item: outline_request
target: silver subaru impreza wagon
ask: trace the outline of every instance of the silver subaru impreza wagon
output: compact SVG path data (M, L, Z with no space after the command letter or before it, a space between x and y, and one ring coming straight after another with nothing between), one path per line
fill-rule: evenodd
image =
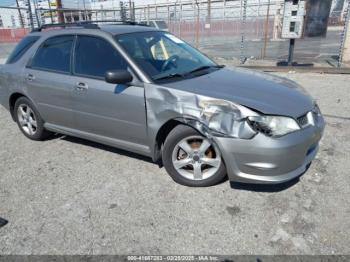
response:
M300 176L306 171L317 152L325 124L319 108L313 99L299 86L290 80L239 68L229 70L217 64L197 50L170 33L133 23L107 24L86 23L46 26L33 31L20 42L9 57L5 65L0 66L0 102L9 112L23 134L33 140L44 140L51 132L79 137L130 151L150 157L154 162L161 163L172 178L178 183L189 186L209 186L219 183L227 177L230 181L249 183L282 183Z

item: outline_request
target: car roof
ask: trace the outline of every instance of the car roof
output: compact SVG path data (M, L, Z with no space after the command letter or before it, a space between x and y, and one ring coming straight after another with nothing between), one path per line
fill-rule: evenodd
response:
M160 31L162 31L153 27L146 26L142 25L136 25L114 24L98 24L97 23L96 28L84 28L84 26L76 25L78 26L71 26L63 28L47 30L43 31L33 31L32 34L35 35L45 35L49 34L52 35L66 33L66 32L73 33L78 33L83 31L81 30L88 31L91 33L96 32L106 32L115 35L133 33L139 32ZM55 28L54 24L52 27Z

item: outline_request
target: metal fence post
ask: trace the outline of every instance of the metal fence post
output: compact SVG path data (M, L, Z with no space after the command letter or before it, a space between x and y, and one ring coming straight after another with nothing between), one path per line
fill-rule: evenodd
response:
M264 41L264 45L262 55L262 59L264 59L266 55L267 43L269 27L269 22L270 6L270 0L268 0L267 13L266 12L265 28Z
M211 0L207 0L207 22L209 25L209 37L211 33Z
M247 0L241 0L241 38L240 55L240 63L243 64L245 63L246 59L245 55L244 54L245 49L244 45L245 37L245 32L246 18ZM243 6L243 10L242 8Z
M342 66L345 50L346 52L346 56L348 56L347 58L350 62L350 47L346 46L347 45L345 44L350 45L350 31L349 33L350 28L349 23L350 25L350 2L349 0L346 13L345 22L343 30L341 34L341 42L339 50L337 67L339 68Z
M132 2L133 1L129 0L129 19L132 21L136 20L135 19L133 15L133 9Z
M37 6L35 4L34 8L35 6L35 13L36 21L39 28L41 25L41 21L39 21L38 10Z
M181 27L182 21L182 17L183 13L182 15L183 7L181 3L180 4L179 19L179 35L181 39L182 32L181 29L182 31Z
M198 0L195 1L195 2L197 9L196 24L196 38L195 43L196 43L195 45L197 49L199 46L199 20L200 12Z
M223 15L222 30L222 34L224 34L225 30L226 11L226 0L223 0Z
M170 25L170 8L168 4L167 6L167 17L168 25Z
M150 5L147 5L147 23L149 23L150 19Z

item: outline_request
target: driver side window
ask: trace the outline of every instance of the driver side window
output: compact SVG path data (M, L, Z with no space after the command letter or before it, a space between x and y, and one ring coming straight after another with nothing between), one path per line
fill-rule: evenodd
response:
M107 41L103 39L97 37L87 36L78 36L75 53L75 63L74 72L75 74L99 78L105 78L105 73L109 70L127 70L128 64L115 48Z

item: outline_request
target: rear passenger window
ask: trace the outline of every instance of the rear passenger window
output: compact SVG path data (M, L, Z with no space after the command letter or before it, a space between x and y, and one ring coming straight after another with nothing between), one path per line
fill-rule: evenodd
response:
M28 36L24 38L17 44L17 45L9 57L6 63L9 64L11 64L17 62L25 53L40 37L38 36Z
M108 42L100 38L88 36L79 36L76 46L75 55L75 64L74 73L81 75L90 76L100 78L105 78L105 73L109 70L127 70L128 64L114 47Z
M38 50L33 59L31 63L31 67L40 69L64 72L70 72L70 68L71 52L74 39L74 36L56 36L58 37L53 37L46 40L41 46Z

